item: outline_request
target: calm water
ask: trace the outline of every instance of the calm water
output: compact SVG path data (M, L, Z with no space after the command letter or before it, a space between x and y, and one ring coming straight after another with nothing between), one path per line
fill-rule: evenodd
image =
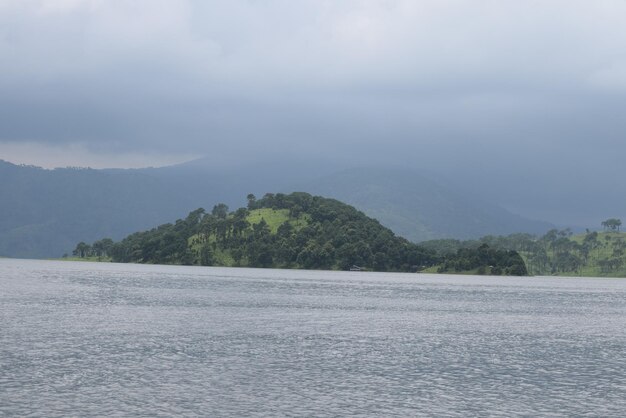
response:
M504 278L152 266L9 260L0 260L0 415L38 416L133 415L276 416L312 415L321 416L369 415L378 416L469 416L554 415L624 416L626 412L626 280L611 279Z

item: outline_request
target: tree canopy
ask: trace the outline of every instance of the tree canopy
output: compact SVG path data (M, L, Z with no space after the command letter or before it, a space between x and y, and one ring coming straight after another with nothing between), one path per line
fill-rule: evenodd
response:
M398 236L375 220L352 207L336 200L296 192L291 194L267 194L259 199L252 195L247 195L247 206L230 212L225 204L217 204L209 214L203 208L192 211L186 218L145 231L132 234L112 246L110 251L113 261L124 262L203 265L347 270L354 266L367 270L382 271L417 271L448 261L444 270L452 266L451 262L433 250L410 242ZM472 268L486 267L483 272L489 274L526 274L523 262L519 267L513 255L483 248L455 255L456 262L467 257L472 258ZM489 270L491 263L500 267Z
M606 220L602 222L601 221L601 225L605 230L618 231L618 233L622 224L621 220L616 218L610 218Z
M536 236L529 234L513 234L506 236L487 236L477 240L460 241L451 239L445 240L436 240L420 243L425 247L447 257L448 261L447 265L450 269L460 264L451 263L454 254L461 253L467 249L478 249L481 245L486 244L495 249L506 251L514 251L523 258L530 274L543 275L622 276L626 276L626 240L623 233L619 232L619 226L622 222L608 222L609 226L605 225L610 219L602 223L605 232L587 231L583 234L574 235L570 229L552 229L541 236Z

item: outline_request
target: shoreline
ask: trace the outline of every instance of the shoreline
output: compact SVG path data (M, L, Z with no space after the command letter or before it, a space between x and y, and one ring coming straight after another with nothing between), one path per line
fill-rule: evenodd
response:
M626 276L598 275L594 276L586 275L565 274L561 275L528 275L524 276L479 274L472 272L445 272L441 273L434 271L401 272L393 271L381 271L365 270L361 271L313 269L272 267L267 268L261 267L239 266L210 266L194 265L172 264L134 263L115 262L110 259L102 259L98 260L97 257L79 258L81 257L39 258L19 258L0 256L0 260L51 261L69 262L90 263L108 263L124 265L168 266L191 267L205 267L243 269L259 269L293 271L311 271L348 272L356 274L361 273L405 274L424 275L440 275L467 276L490 277L504 277L508 278L515 277L538 278L542 277L567 279L572 278L626 279Z

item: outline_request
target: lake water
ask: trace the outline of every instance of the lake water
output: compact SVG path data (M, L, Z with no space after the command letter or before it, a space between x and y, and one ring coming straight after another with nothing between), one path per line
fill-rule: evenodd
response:
M0 259L0 416L38 416L198 416L512 416L626 416L626 279L501 278L463 276L126 265Z

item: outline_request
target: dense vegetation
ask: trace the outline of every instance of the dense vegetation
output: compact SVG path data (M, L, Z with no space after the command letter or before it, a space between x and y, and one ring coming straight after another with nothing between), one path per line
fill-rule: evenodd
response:
M459 248L455 253L442 257L443 261L441 265L437 268L437 272L460 272L477 274L504 275L515 275L520 276L528 274L524 259L515 251L490 248L488 244L483 244L476 248Z
M466 241L452 240L435 240L421 243L427 248L441 255L454 254L467 249L475 249L485 244L492 248L517 252L524 260L530 274L537 275L571 275L594 276L609 276L622 277L626 276L626 234L620 232L621 220L612 218L602 222L603 232L591 231L587 230L584 234L575 235L568 229L562 230L552 229L542 236L536 236L528 234L514 234L507 236L487 236L477 240Z
M527 274L522 259L511 251L493 250L486 246L475 249L465 249L443 258L434 251L412 243L395 235L392 231L348 205L332 199L297 192L290 194L267 194L260 200L249 194L247 207L230 212L226 204L217 204L209 214L203 209L198 209L172 224L165 224L148 231L135 233L112 245L107 239L98 241L100 255L112 257L113 261L145 263L323 269L348 269L355 266L374 271L415 271L441 264L439 271L460 272L470 271L485 274ZM75 250L75 255L94 256L93 247L81 242Z

